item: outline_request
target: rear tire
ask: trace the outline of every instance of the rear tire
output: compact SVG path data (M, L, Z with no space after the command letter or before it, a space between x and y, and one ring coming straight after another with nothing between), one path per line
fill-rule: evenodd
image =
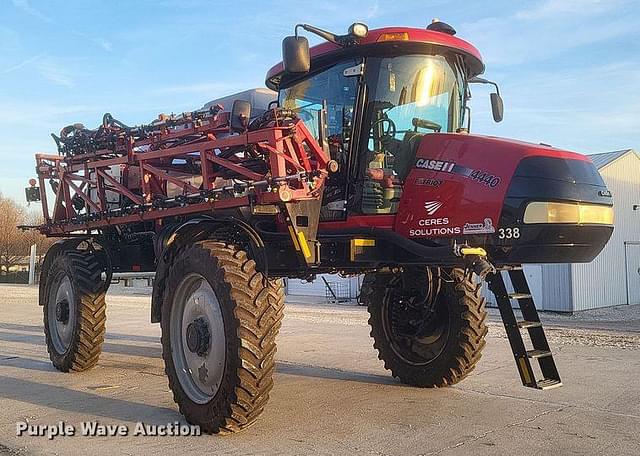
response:
M189 423L199 425L204 433L230 433L239 431L253 424L266 406L273 383L272 377L275 367L276 339L283 315L284 293L281 280L266 280L244 250L223 242L207 240L194 243L177 252L166 281L162 305L162 341L165 369L175 402Z
M364 278L361 298L368 307L371 332L378 355L388 370L403 383L420 387L443 387L460 382L474 369L481 356L487 330L485 323L487 314L484 305L484 299L480 294L480 285L475 284L461 269L452 269L449 274L449 281L444 280L435 301L433 321L426 325L426 329L412 340L404 334L398 336L396 327L400 327L403 316L400 312L405 312L406 302L395 299L399 275L390 273L376 274L369 274ZM407 317L410 325L415 321Z
M50 358L55 368L63 372L82 371L92 368L98 361L104 340L106 319L106 305L105 298L107 286L101 277L103 267L97 256L92 251L67 250L60 253L53 261L46 277L44 300L44 326L46 342Z

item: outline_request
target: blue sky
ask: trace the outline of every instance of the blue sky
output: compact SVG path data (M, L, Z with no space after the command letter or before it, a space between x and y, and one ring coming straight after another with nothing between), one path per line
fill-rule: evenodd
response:
M263 86L265 72L280 59L280 41L300 21L342 33L353 21L364 21L372 28L393 25L425 27L435 16L457 28L459 36L478 46L488 67L485 76L499 82L505 102L505 121L494 125L489 113L488 90L479 87L474 92L473 132L553 144L585 154L640 146L640 4L637 0L431 1L358 2L350 0L305 2L171 0L105 1L49 0L0 0L0 193L22 200L25 183L33 174L33 152L55 150L49 134L70 123L81 122L93 129L107 110L128 125L152 120L159 112L180 112L200 107L209 100L249 88Z

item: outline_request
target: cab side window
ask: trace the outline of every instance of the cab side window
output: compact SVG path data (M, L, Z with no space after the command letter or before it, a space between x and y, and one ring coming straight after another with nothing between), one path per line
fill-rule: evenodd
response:
M283 108L294 110L317 140L320 136L319 127L319 116L324 104L326 103L327 140L331 157L339 163L339 172L330 176L323 196L323 207L321 211L321 220L337 220L345 217L345 212L340 202L344 200L346 183L345 178L347 171L349 149L352 137L353 116L358 87L358 77L344 77L344 70L359 64L360 60L350 59L323 70L287 88L280 91L279 102Z

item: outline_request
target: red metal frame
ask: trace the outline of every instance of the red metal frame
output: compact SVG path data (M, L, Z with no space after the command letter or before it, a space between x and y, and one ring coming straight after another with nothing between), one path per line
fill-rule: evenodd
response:
M159 129L158 133L137 141L127 134L120 135L115 150L106 150L66 157L59 155L36 154L36 161L42 206L45 223L40 229L48 235L58 235L110 226L252 205L269 205L320 198L327 172L328 155L320 146L301 120L294 120L285 125L275 120L269 127L238 134L230 134L227 113L221 113L203 126L187 119L178 132L175 127ZM267 172L263 174L248 168L245 163L249 152L265 159ZM175 159L182 159L196 165L200 172L176 175ZM45 185L47 180L52 181L56 196L51 214ZM128 205L108 203L107 191L132 201ZM182 188L182 193L172 196L168 194L168 183ZM234 175L233 184L216 182L222 175ZM122 181L110 174L110 167L120 166ZM80 210L75 209L72 200L77 196L85 203ZM226 158L219 156L226 153Z

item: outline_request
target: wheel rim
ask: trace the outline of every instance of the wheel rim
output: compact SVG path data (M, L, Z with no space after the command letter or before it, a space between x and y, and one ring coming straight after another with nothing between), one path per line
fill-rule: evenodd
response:
M66 275L59 275L57 280L51 290L48 308L48 317L50 337L56 352L61 354L66 352L69 348L72 340L77 318L76 303L72 285L70 278Z
M226 338L221 306L213 289L207 280L201 275L194 273L184 278L175 292L170 321L172 356L176 372L183 390L192 401L201 404L209 402L216 394L220 387L225 369L226 349Z
M422 366L434 362L444 350L448 342L450 331L449 311L446 299L446 294L442 292L437 296L433 312L418 322L416 318L411 319L407 313L411 303L398 297L396 289L388 289L383 301L382 311L383 315L383 329L394 353L406 363L415 366ZM403 321L402 318L412 322Z

